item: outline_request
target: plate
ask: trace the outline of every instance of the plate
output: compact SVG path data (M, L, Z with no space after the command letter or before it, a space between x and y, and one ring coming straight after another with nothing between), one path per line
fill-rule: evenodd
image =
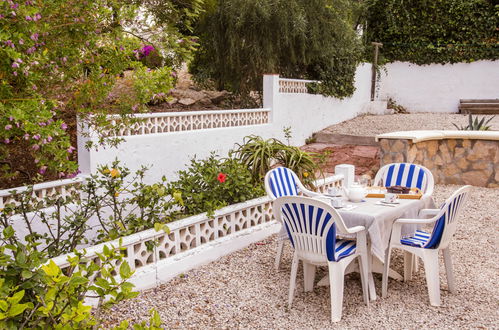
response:
M327 194L323 194L324 196L332 198L335 197L342 197L342 194L333 195Z
M379 201L384 204L394 205L395 204L400 204L400 201L391 202L387 202L383 200Z

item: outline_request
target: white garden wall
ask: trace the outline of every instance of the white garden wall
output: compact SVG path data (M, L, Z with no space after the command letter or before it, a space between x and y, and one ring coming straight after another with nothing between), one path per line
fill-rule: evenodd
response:
M381 70L381 78L378 84L378 99L385 100L391 98L411 112L458 112L459 99L492 99L499 98L499 61L479 61L470 63L418 65L406 62L396 62L385 65Z
M79 158L80 170L84 173L95 172L99 164L109 164L116 158L133 171L143 165L153 166L146 178L147 183L157 182L164 174L169 180L175 180L177 170L182 170L192 157L205 158L213 151L224 157L235 143L241 143L246 135L254 134L267 138L274 137L284 140L283 128L291 127L293 137L290 141L292 145L303 145L306 139L316 132L329 126L354 117L359 113L365 111L370 103L370 78L371 66L367 64L358 66L355 84L356 90L353 96L342 100L306 93L305 80L296 82L302 89L291 91L281 87L290 81L282 80L276 75L265 75L264 80L264 108L260 109L159 114L141 115L146 121L135 129L122 131L124 141L116 148L85 150L83 139L79 139Z

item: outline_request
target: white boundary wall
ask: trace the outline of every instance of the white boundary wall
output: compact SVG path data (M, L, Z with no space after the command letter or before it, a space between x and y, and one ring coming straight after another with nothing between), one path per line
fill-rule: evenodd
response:
M458 112L459 99L492 99L499 98L499 61L478 61L473 63L439 64L434 64L422 66L406 62L398 62L390 63L381 68L381 78L378 84L379 88L378 95L379 100L387 100L391 98L411 112Z
M85 139L79 138L78 146L80 170L86 174L95 172L99 164L109 164L116 158L120 159L122 164L134 171L142 165L151 165L145 181L149 183L157 182L164 175L170 180L176 180L178 170L184 169L192 157L205 158L213 151L222 156L226 156L228 151L233 148L235 143L242 143L244 137L253 134L268 138L272 137L284 140L283 128L291 127L293 139L289 142L293 145L303 145L306 139L319 130L354 117L370 108L370 84L371 64L362 64L357 68L355 85L356 91L352 97L341 100L320 95L307 94L304 87L307 81L281 79L276 75L264 75L264 109L217 111L140 115L146 119L146 127L140 127L124 132L123 141L117 148L103 148L88 150L84 148ZM289 89L290 84L298 87ZM211 123L206 126L206 120Z

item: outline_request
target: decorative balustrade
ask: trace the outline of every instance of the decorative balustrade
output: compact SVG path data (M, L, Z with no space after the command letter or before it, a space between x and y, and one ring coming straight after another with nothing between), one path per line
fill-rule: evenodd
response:
M274 221L272 213L272 203L269 197L263 197L226 207L216 211L212 217L202 214L183 219L169 224L169 233L152 229L121 238L121 245L125 252L125 258L132 269L136 270L168 258L193 249L202 245L244 230ZM322 193L328 189L333 186L341 186L343 182L343 175L337 175L316 181L316 185ZM97 260L97 253L101 252L105 245L116 247L120 246L119 239L94 246L85 249L85 254L88 258ZM67 255L62 255L52 260L63 269L68 266Z
M42 183L33 185L32 196L32 202L42 202L45 197L51 197L58 196L62 197L71 196L79 193L79 187L86 178L84 175L70 179L66 179ZM17 194L27 191L29 188L26 186L15 188L0 190L0 209L4 208L6 204L15 203L17 206L19 202L16 197Z
M290 79L283 78L279 78L279 92L282 93L308 93L307 83L308 84L309 83L318 82L316 81L310 80Z
M129 127L124 127L119 130L117 136L126 136L186 131L218 128L268 124L270 121L270 109L265 108L259 109L229 110L201 111L182 112L168 113L158 113L138 114L133 117L140 120ZM117 124L120 118L113 119L113 124Z

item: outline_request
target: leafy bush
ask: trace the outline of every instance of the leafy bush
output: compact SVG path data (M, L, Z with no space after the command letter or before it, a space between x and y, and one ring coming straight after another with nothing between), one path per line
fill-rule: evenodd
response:
M320 158L318 155L306 152L297 147L287 145L280 141L273 138L266 140L259 136L251 135L245 137L242 144L237 144L236 148L233 152L235 158L239 159L250 171L255 182L262 182L265 175L268 171L277 165L281 165L291 169L297 174L301 181L310 186L316 178L315 172L320 171L320 165L314 161L314 158Z
M483 131L485 131L490 130L490 126L486 126L495 116L490 117L486 122L487 116L483 116L480 121L478 116L476 116L473 120L473 118L472 114L469 114L469 122L467 126L457 126L457 125L453 123L454 126L459 130Z
M99 306L108 306L122 300L136 296L138 293L132 292L133 284L126 282L133 273L118 249L105 247L103 253L98 255L99 262L85 259L82 253L76 252L73 257L68 257L69 267L62 270L52 261L48 262L47 253L38 251L39 242L35 240L27 240L24 244L21 237L17 237L13 229L9 225L0 235L0 327L9 329L22 328L30 328L45 329L49 328L80 329L90 329L99 322L91 313L91 307L84 304L84 299L92 292L92 296L99 299ZM120 264L119 269L120 280L114 277L115 263Z
M90 243L94 244L115 239L154 227L161 228L169 220L166 216L176 203L168 194L164 178L159 182L148 186L143 181L147 168L143 167L132 175L129 170L116 161L110 166L102 166L98 168L98 172L78 187L81 193L73 193L65 197L57 196L47 196L41 201L33 200L33 188L29 187L26 191L14 195L14 201L6 204L4 208L0 213L0 230L8 228L14 220L18 222L22 221L28 233L24 240L41 243L37 248L41 252L46 253L49 258L55 257L72 251L79 246ZM92 229L87 222L91 218L97 218L100 226L95 237L89 237ZM33 219L40 219L40 223L44 225L45 230L34 229L32 225Z
M211 154L211 156L203 160L192 159L188 170L178 171L179 179L168 184L168 191L174 198L177 202L179 210L170 214L170 218L177 218L207 212L210 216L217 209L229 205L242 202L264 195L263 182L254 181L247 167L237 160L232 158L218 158L215 154Z
M485 59L499 59L499 54L497 34L497 4L489 0L445 0L435 1L417 0L411 1L389 0L367 0L365 4L366 25L365 40L369 43L373 41L384 43L381 54L385 62L400 61L406 61L419 64L469 62Z

